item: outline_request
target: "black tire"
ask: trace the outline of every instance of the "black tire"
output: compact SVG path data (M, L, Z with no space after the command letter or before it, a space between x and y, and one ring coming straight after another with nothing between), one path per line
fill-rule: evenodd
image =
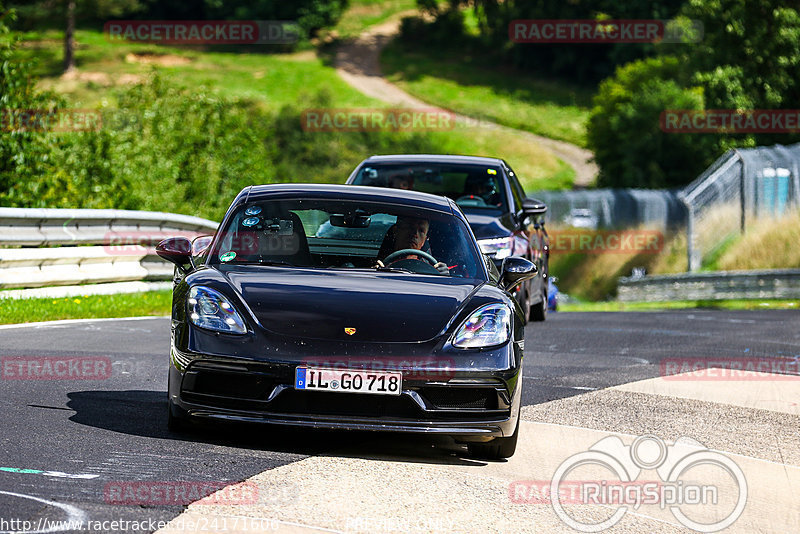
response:
M468 443L468 449L470 456L481 459L498 460L509 458L515 454L518 440L520 421L519 413L514 433L508 437L494 438L492 441L484 443Z
M530 305L529 319L530 321L541 322L546 320L547 314L547 304L548 298L547 293L543 291L542 293L540 302Z
M188 430L189 426L190 426L189 422L185 419L175 415L175 409L171 400L168 403L168 419L167 423L168 429L173 432L180 432Z

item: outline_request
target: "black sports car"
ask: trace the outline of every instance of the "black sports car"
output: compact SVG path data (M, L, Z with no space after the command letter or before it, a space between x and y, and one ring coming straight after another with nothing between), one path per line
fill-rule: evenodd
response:
M499 275L479 248L463 213L452 200L419 192L352 186L288 184L247 187L235 198L213 240L201 236L193 245L185 238L170 238L157 245L158 255L177 264L172 313L172 341L169 378L169 422L174 429L189 420L222 420L259 422L320 428L442 433L467 444L472 454L487 457L510 457L516 448L521 388L524 336L522 310L507 290L536 275L536 266L523 258L506 257Z
M358 165L347 180L348 184L410 189L446 196L454 200L465 214L483 252L491 257L499 270L505 258L514 255L528 259L537 265L539 275L512 290L526 317L534 321L545 321L548 298L549 239L545 227L546 206L542 201L527 197L515 173L505 160L496 158L450 155L381 155L368 158Z

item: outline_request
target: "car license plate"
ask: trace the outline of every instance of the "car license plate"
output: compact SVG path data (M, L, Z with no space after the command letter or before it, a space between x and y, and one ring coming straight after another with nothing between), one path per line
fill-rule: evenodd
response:
M400 395L402 390L402 372L379 372L343 369L329 369L302 367L296 367L295 389L302 390L311 390L352 393L364 393L386 395Z

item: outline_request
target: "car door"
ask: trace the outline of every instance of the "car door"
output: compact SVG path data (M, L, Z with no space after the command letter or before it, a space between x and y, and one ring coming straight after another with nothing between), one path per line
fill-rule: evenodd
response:
M528 240L528 247L529 259L535 263L541 275L533 280L531 289L533 295L537 290L545 294L546 290L543 286L546 282L548 274L548 237L544 225L544 215L539 215L535 217L525 217L522 213L522 200L527 196L512 168L508 165L506 169L513 198L514 206L521 230L526 236Z

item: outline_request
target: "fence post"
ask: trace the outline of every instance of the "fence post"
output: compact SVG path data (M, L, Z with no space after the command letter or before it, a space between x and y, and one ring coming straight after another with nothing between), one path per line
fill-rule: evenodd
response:
M687 228L686 232L687 238L687 272L692 272L699 269L699 259L696 257L698 252L694 245L694 212L688 200L680 193L678 197L685 207L687 212Z

